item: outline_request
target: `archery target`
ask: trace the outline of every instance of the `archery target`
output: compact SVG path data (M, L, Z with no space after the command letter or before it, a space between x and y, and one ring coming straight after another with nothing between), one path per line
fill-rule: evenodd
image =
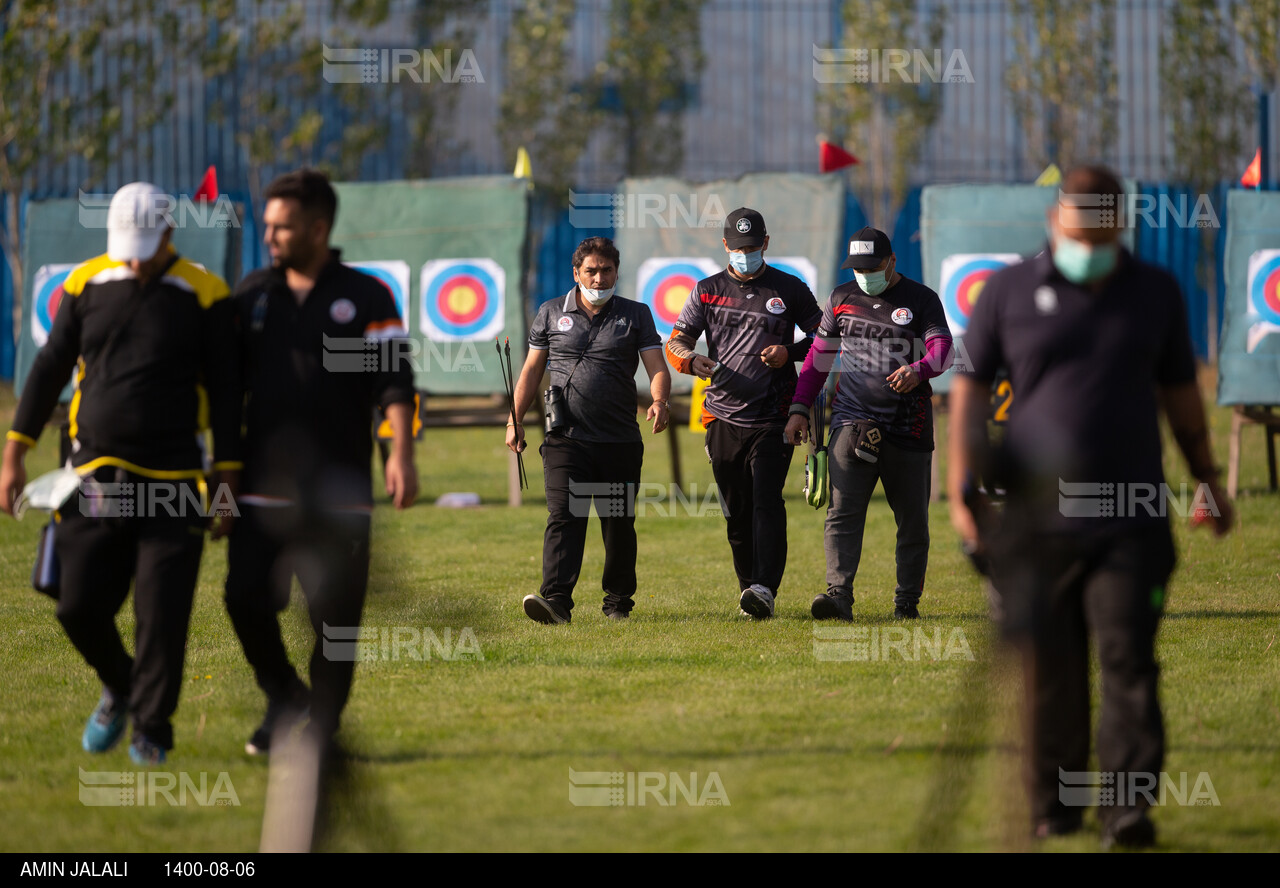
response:
M988 278L1002 268L1021 261L1022 257L1015 253L995 254L954 254L943 259L941 266L941 299L952 333L960 336L965 332L973 308Z
M409 313L410 267L408 263L401 260L370 260L346 262L345 265L373 277L387 289L393 299L400 318L407 330Z
M33 295L30 325L30 336L37 347L43 347L47 340L60 304L65 295L63 285L70 271L76 267L74 264L52 264L39 267L33 278Z
M1268 323L1280 325L1280 250L1261 250L1252 254L1248 260L1247 289L1249 297L1249 311Z
M645 260L639 267L637 274L637 299L650 307L657 331L664 341L669 337L689 295L699 281L718 272L720 267L708 260L701 258L682 258L656 257Z
M440 341L468 341L494 338L505 327L505 270L496 262L487 258L433 260L424 264L421 271L421 306L420 319L421 331L430 339Z

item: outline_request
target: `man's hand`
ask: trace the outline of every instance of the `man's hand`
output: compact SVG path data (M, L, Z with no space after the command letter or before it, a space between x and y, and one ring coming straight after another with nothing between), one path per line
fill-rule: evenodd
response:
M211 506L216 511L210 516L208 525L211 533L211 539L215 541L230 535L234 527L235 513L223 511L229 507L238 511L237 499L240 491L239 483L240 475L239 470L220 470L212 473L208 483L208 493Z
M646 418L652 422L652 433L658 433L663 431L669 426L669 409L665 401L653 401L647 411Z
M891 390L904 394L910 392L920 384L920 377L914 368L909 365L904 365L893 372L886 379Z
M523 427L516 424L508 424L506 430L506 447L516 453L522 452L527 448Z
M690 370L697 376L703 379L709 379L716 366L716 362L712 361L709 357L702 355L695 355L691 361Z
M794 414L789 417L784 433L787 441L795 447L807 441L809 437L809 419L801 414Z
M13 516L14 507L26 484L27 478L24 464L26 445L18 441L8 440L4 449L2 466L0 466L0 511Z
M393 451L389 457L384 469L387 495L391 495L394 507L398 510L406 509L412 505L416 498L418 490L418 479L416 470L411 454Z
M960 536L961 544L967 552L982 552L982 545L978 531L976 519L968 505L960 498L955 496L949 496L951 524Z
M1232 529L1234 522L1234 509L1224 489L1222 489L1216 480L1205 482L1208 496L1204 498L1197 494L1193 499L1194 512L1191 521L1191 526L1195 528L1211 521L1216 536L1221 537L1225 535Z
M786 347L781 345L774 345L766 348L761 354L761 360L768 366L773 369L777 369L783 367L787 362L788 355Z

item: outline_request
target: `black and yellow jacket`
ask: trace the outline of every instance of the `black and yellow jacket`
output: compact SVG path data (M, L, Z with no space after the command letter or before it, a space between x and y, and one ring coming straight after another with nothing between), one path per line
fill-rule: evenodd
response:
M200 478L203 473L203 458L197 435L207 426L213 433L213 469L239 469L242 399L233 308L225 281L198 265L178 256L170 247L170 264L143 288L128 266L102 255L77 266L64 281L65 297L55 317L50 336L31 367L8 437L34 445L73 369L76 389L69 409L73 466L83 475L103 465L116 465L143 476L161 479Z

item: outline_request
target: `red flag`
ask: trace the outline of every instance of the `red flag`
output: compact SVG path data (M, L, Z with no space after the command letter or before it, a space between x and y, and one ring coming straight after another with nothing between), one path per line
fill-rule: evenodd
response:
M1248 167L1240 180L1242 185L1249 187L1259 187L1261 176L1261 148L1256 151L1255 157Z
M840 146L824 140L819 143L820 151L819 169L821 173L835 171L859 163L858 159Z
M194 196L195 201L216 201L219 194L216 170L215 166L211 165L206 171Z

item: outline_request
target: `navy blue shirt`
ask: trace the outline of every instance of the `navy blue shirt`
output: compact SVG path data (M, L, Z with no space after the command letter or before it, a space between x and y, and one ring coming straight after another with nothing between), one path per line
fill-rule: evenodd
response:
M1167 272L1121 251L1118 267L1099 292L1069 282L1056 269L1047 249L1033 258L999 271L989 278L973 310L957 362L957 370L987 385L1006 367L1013 397L1003 444L1002 467L1008 478L1051 499L1061 497L1052 519L1057 529L1076 530L1105 525L1125 514L1137 520L1157 518L1140 504L1133 510L1115 499L1138 485L1159 490L1163 480L1157 389L1196 382L1196 370L1183 299L1177 281ZM1098 515L1087 518L1069 516L1072 498L1091 491L1063 485L1099 485L1094 492L1104 504Z

